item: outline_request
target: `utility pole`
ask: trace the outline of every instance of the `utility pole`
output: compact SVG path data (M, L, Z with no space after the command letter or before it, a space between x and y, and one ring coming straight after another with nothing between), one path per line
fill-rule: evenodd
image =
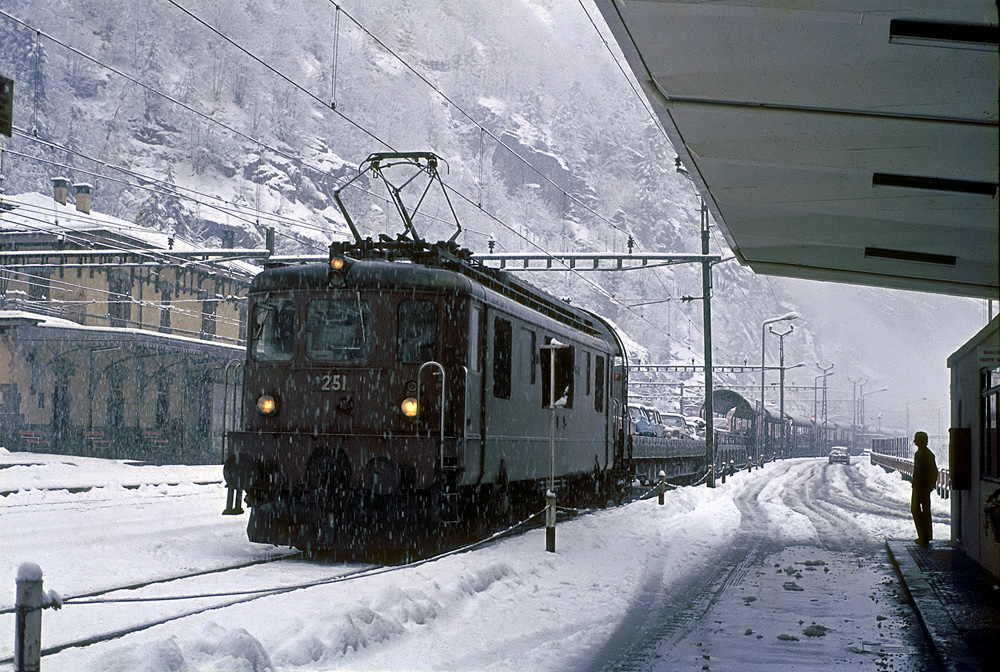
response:
M711 262L706 259L702 261L703 288L703 317L705 376L705 399L706 431L705 435L706 447L706 461L709 466L708 479L708 487L715 487L714 411L713 404L712 349L711 314L711 294L712 290L711 267ZM702 243L702 255L709 255L709 225L707 207L704 199L700 199L700 219Z
M706 461L709 467L707 484L711 489L715 487L714 411L713 404L712 353L711 320L711 262L706 256L709 250L709 223L707 207L704 199L699 196L700 229L702 246L702 271L703 287L702 291L703 311L703 329L705 376L705 400L704 404L706 427ZM675 157L675 167L678 172L692 181L688 171L682 167L680 157Z

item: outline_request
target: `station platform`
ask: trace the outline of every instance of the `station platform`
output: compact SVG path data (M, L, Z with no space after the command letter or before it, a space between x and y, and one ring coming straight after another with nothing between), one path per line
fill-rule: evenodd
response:
M902 584L914 604L924 631L944 670L959 672L995 670L1000 658L1000 583L965 554L953 541L932 541L928 546L921 546L912 541L889 540L886 547Z

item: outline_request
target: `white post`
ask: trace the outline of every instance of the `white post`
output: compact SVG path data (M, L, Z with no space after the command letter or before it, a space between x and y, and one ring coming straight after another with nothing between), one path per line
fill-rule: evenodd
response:
M549 485L546 495L546 551L552 553L556 551L555 537L556 509L556 496L554 490L555 412L555 354L556 350L554 346L550 350L550 444Z
M556 549L555 541L556 537L555 522L556 524L556 494L550 489L546 494L546 552L555 553Z
M554 338L547 344L540 347L544 350L548 349L550 353L550 374L549 378L550 390L550 436L549 485L546 495L546 551L555 553L556 497L554 483L554 471L556 400L556 349L568 347Z
M41 633L41 611L44 600L42 577L42 570L35 563L25 562L19 568L16 581L16 615L14 668L15 672L40 672Z

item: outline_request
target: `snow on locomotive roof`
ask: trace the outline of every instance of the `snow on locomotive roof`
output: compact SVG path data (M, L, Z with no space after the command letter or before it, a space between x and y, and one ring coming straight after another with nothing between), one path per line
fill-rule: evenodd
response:
M437 291L472 292L493 292L511 301L592 336L618 339L609 335L615 330L596 314L563 301L504 271L466 262L444 243L430 245L430 249L417 249L418 259L395 256L391 259L367 256L358 259L342 253L338 255L350 261L344 272L332 271L328 263L291 263L268 267L251 282L250 293L289 290L329 290L331 274L343 274L345 287L363 287L387 290L400 289L427 289ZM399 255L402 248L393 246L394 254ZM371 250L350 250L368 255ZM336 245L332 247L349 248L349 244Z
M447 270L407 262L375 260L367 260L352 261L350 277L352 286L369 286L377 281L383 289L404 288L421 288L448 289L470 291L473 283L466 277ZM257 275L251 283L250 292L275 291L285 289L329 289L330 266L325 263L310 263L306 264L271 267Z

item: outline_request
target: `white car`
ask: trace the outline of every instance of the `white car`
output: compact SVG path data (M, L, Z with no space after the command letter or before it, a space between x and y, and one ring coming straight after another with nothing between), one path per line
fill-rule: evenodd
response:
M693 438L690 429L684 416L678 414L668 413L662 413L660 416L666 428L666 435L672 438L688 439Z
M850 455L847 448L838 446L832 448L829 454L829 463L832 464L838 462L842 463L846 465L850 465Z

